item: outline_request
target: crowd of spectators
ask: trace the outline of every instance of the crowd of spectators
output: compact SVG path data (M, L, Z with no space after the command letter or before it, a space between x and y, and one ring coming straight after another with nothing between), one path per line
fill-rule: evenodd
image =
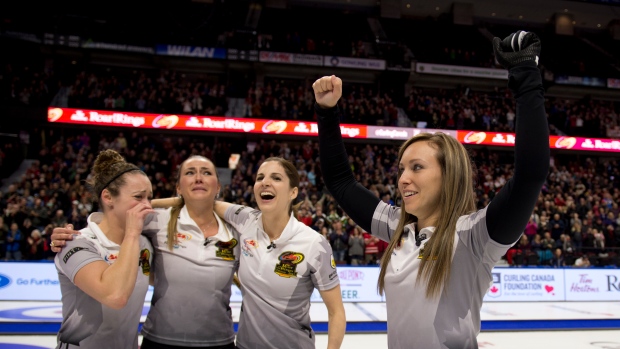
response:
M240 87L225 83L222 77L193 75L171 70L143 71L115 68L80 70L66 83L56 77L53 70L43 71L9 65L5 69L3 82L5 86L3 100L7 105L47 107L51 106L157 113L245 117L292 120L313 120L311 81L265 78L261 84L250 82L248 87L239 92ZM448 89L412 88L405 97L384 86L357 83L346 84L341 106L343 113L342 123L401 126L401 116L415 127L513 132L515 123L515 106L510 90L477 91L467 87ZM620 101L594 100L590 98L576 99L549 97L546 102L552 135L609 138L618 138L620 134ZM233 94L242 96L241 108L232 110L228 107Z
M85 226L88 214L98 209L84 184L96 154L103 149L115 149L146 172L153 184L154 198L175 196L175 171L180 163L191 154L200 154L212 159L218 168L228 168L230 155L240 153L239 160L222 190L221 200L256 207L252 187L257 169L262 160L270 156L282 156L295 164L301 177L298 218L331 241L337 264L376 265L387 245L369 235L345 214L330 195L324 191L316 140L294 142L267 140L241 142L237 139L190 136L149 134L136 132L44 128L32 133L29 153L36 154L33 164L19 179L8 184L8 189L0 195L0 260L45 260L53 257L47 246L52 228L70 223L79 229ZM591 265L616 265L620 245L620 167L617 160L600 157L577 159L558 156L554 160L547 182L521 240L506 254L506 262L511 265L540 265L569 266L581 263L583 254ZM397 148L391 145L347 143L352 168L357 179L385 202L400 205L400 199L397 194ZM495 152L471 148L470 152L476 168L476 193L478 209L484 207L513 174L511 152Z
M163 137L145 132L46 127L22 131L19 142L0 140L0 178L8 178L21 159L28 158L36 160L19 180L9 183L5 192L0 194L0 260L49 260L52 256L48 248L50 234L54 227L70 223L77 228L84 227L87 215L97 209L84 184L96 155L102 149L115 149L146 172L153 183L155 197L175 196L174 177L177 166L190 154L200 154L212 159L218 167L227 168L230 154L240 153L239 161L223 191L222 200L255 207L252 189L255 173L261 161L270 155L281 156L296 164L301 178L299 219L330 240L337 264L376 265L387 245L369 235L345 214L323 187L316 140L292 142L265 140L241 142L237 139L167 135ZM45 65L14 61L3 66L0 82L0 101L4 106L42 108L50 106L157 113L243 117L294 120L314 120L311 80L289 80L266 77L260 81L231 81L225 73L218 75L200 74L171 70L144 70L116 67L62 65L48 60ZM620 167L617 160L600 156L565 158L557 156L551 168L547 183L521 239L506 255L506 263L517 266L528 265L566 266L617 265L620 246ZM400 126L402 116L415 127L513 132L516 121L514 100L508 88L482 91L465 87L450 89L412 88L404 94L386 84L346 83L341 101L342 123ZM547 97L546 104L552 134L609 138L617 138L620 133L620 102L597 100ZM350 161L357 179L384 201L398 205L396 151L394 145L366 144L349 144ZM333 53L362 58L377 57L365 40L353 40L350 45L297 35L294 31L275 37L265 33L256 36L260 48L318 54L331 48L341 50ZM511 153L471 148L472 158L477 166L476 194L479 208L485 207L513 173ZM443 47L434 62L490 66L489 58L459 48ZM241 99L243 108L230 108L232 99Z

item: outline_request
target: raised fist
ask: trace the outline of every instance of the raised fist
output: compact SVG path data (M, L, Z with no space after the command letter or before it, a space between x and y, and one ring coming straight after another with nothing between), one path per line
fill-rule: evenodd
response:
M520 63L528 61L534 61L538 66L539 57L541 49L541 43L539 37L534 33L520 30L511 34L502 40L496 36L493 40L493 48L497 62L507 69L509 69Z

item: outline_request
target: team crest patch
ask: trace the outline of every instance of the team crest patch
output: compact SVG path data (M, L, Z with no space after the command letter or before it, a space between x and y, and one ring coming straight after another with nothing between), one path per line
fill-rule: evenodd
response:
M80 247L74 247L67 252L63 258L63 262L66 264L69 258L71 258L73 255L79 251L84 250L88 250L88 248Z
M336 269L336 264L335 260L333 256L333 253L330 257L330 261L332 269Z
M151 252L147 249L143 249L140 254L139 263L139 264L142 268L142 270L143 274L149 276L150 274L150 261L149 263Z
M274 272L278 275L282 277L288 278L292 278L297 276L296 268L298 264L302 262L305 258L303 254L298 252L286 251L279 255L278 259L280 262L276 266Z
M233 238L229 241L218 241L215 246L217 247L216 253L216 257L226 260L234 261L235 260L234 249L238 244L238 240L237 240Z

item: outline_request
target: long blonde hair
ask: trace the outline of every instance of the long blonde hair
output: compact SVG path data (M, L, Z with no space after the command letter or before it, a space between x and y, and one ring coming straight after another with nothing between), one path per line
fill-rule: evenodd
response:
M181 200L180 204L172 207L170 214L170 217L167 228L167 246L170 251L172 251L174 247L178 242L177 229L177 224L181 209L182 209L185 204L182 196L178 196L182 199ZM176 186L179 186L181 174L184 164L190 160L198 158L199 159L203 159L209 161L213 165L218 183L220 183L216 168L214 163L209 159L203 156L199 155L192 155L182 162L178 168L176 176Z
M473 183L473 167L466 148L453 137L439 132L437 133L421 133L407 140L399 149L398 162L400 162L405 151L412 144L420 141L427 142L432 147L436 149L436 157L441 167L442 175L442 182L438 207L440 214L434 232L424 248L424 254L416 278L427 281L426 292L426 298L436 298L449 279L454 243L454 237L457 221L460 216L475 212L476 207ZM385 274L393 252L403 235L405 225L418 221L416 217L408 213L402 207L399 223L382 258L378 286L379 293L383 295L385 284Z

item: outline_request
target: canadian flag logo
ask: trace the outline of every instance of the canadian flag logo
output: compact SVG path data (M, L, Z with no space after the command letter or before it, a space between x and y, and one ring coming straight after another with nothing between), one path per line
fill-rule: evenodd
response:
M492 282L489 288L487 293L489 297L491 297L496 298L501 296L501 273L492 273Z

